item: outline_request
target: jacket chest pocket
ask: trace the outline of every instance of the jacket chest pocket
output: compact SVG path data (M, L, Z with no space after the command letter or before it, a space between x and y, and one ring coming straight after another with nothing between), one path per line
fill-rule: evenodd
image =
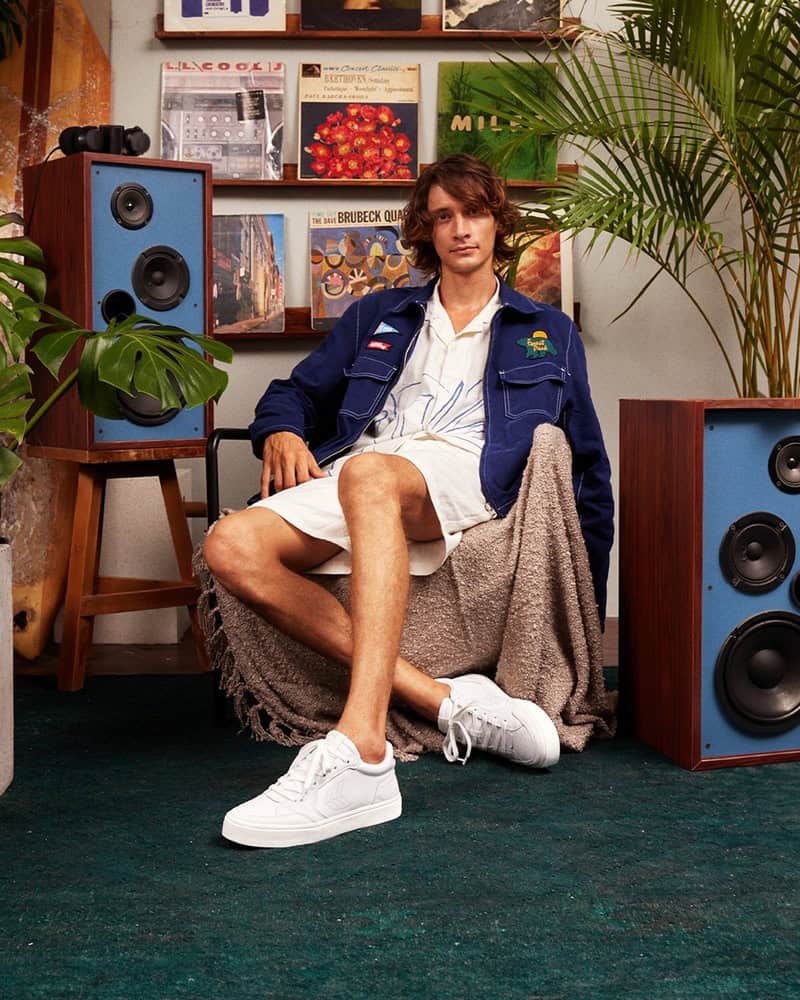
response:
M358 418L368 417L374 413L385 394L387 385L393 378L397 371L397 365L388 364L375 356L358 356L350 367L343 370L347 383L340 412Z
M555 422L560 414L565 384L565 370L558 365L547 362L538 362L528 365L522 365L509 370L501 370L499 374L502 385L505 415L512 419L530 415L540 415L551 421Z

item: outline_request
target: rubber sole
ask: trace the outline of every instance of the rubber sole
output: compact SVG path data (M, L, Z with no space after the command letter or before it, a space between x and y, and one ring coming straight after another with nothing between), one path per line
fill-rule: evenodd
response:
M543 768L555 765L560 759L560 740L554 724L546 712L533 702L524 699L510 698L517 716L526 726L535 730L540 737L543 744L542 753L537 758L526 760L507 754L502 754L505 758L522 765L537 768ZM472 683L485 688L489 691L496 692L498 687L491 679L482 675L469 676Z
M316 843L349 832L397 819L402 814L402 798L399 794L392 799L348 812L314 824L275 828L257 828L244 825L226 816L222 828L222 834L226 839L244 846L267 848L281 848Z
M550 767L556 764L560 757L560 740L554 724L548 715L535 703L521 699L512 699L517 717L531 727L535 728L543 738L543 756L532 760L521 760L513 758L517 763L536 768Z

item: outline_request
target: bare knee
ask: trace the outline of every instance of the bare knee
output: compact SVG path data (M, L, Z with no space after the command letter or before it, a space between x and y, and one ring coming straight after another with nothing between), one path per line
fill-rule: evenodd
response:
M258 517L253 518L250 512L244 511L219 519L205 538L203 553L208 567L212 574L224 584L230 585L241 576L249 574L260 568L262 572L269 557L268 533Z
M399 501L397 477L388 456L378 453L368 452L353 456L343 466L338 477L338 493L340 501L343 505L349 505L355 502L370 503L377 500L381 502L384 507L393 500Z
M343 466L338 478L339 498L351 529L359 515L367 515L373 522L377 515L390 520L397 519L408 539L425 541L441 537L441 526L429 496L426 482L420 470L411 462L403 457L372 452L352 456Z

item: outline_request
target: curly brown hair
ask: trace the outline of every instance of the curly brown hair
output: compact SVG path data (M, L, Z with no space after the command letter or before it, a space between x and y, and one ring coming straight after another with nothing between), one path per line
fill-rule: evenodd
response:
M433 220L427 208L429 194L432 187L436 184L468 208L488 210L495 219L497 226L494 250L494 260L497 265L506 264L515 258L516 251L511 244L511 238L518 224L520 216L518 208L509 201L505 183L482 160L467 154L460 153L450 155L427 166L419 176L408 203L403 209L402 226L404 242L411 247L414 266L429 275L438 274L442 265L432 242Z

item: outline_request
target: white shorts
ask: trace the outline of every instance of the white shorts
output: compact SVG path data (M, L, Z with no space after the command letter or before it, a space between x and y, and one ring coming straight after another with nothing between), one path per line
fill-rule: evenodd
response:
M481 491L479 471L480 456L436 438L424 437L389 441L369 449L388 454L396 454L412 462L422 474L442 531L442 538L428 542L409 541L410 573L419 576L429 575L438 569L459 543L464 530L496 516ZM310 536L336 544L343 550L311 572L322 574L348 574L351 568L350 539L338 495L338 474L352 453L322 468L329 474L325 478L313 479L256 502L249 509L261 507L274 511L287 522Z

